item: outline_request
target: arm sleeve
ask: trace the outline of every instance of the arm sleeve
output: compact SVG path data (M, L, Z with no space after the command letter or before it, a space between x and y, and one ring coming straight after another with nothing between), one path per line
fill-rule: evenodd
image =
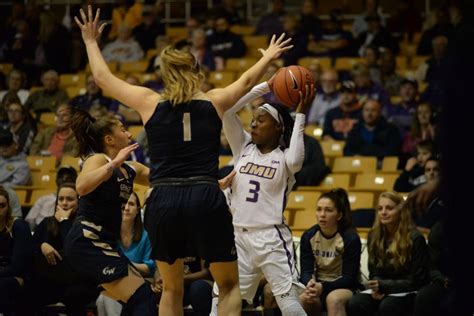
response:
M236 158L240 156L240 153L243 146L250 141L251 137L244 130L241 122L236 113L245 106L249 102L269 92L270 90L266 81L252 88L250 92L237 101L235 105L224 113L223 120L223 128L233 154L233 157Z
M383 280L379 280L379 285L382 293L387 293L385 294L408 292L417 290L426 282L426 260L427 258L426 243L424 238L420 233L414 238L411 253L411 259L409 263L409 271L405 279L388 280L390 279Z
M300 170L301 170L303 164L305 152L304 141L304 133L305 119L305 115L301 113L297 113L296 117L291 138L289 148L285 152L285 162L288 169L294 174Z
M34 251L40 251L41 245L41 244L45 242L49 243L47 228L50 218L45 218L45 219L41 221L39 225L36 228L34 232L33 238L34 244Z
M360 239L356 233L351 234L347 234L344 237L344 250L342 268L342 273L341 277L333 281L327 282L322 282L323 288L323 294L327 294L332 291L336 289L356 289L358 281L358 276L360 269L361 248L361 244Z
M300 247L300 268L301 272L300 275L300 279L301 283L306 286L306 285L312 277L314 273L314 262L315 260L311 245L310 240L312 236L311 232L315 229L312 228L304 233L301 238Z
M33 242L30 230L28 226L24 221L20 220L16 220L14 224L12 229L13 241L13 246L12 257L9 265L2 269L0 269L0 277L24 277L28 272L31 261L33 250Z
M65 244L66 238L72 226L73 222L72 220L68 219L69 220L64 220L59 223L59 232L61 240L63 245Z

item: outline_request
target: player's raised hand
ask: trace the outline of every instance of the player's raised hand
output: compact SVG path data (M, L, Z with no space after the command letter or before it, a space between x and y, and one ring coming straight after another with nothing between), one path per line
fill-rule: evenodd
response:
M265 49L260 48L259 51L263 56L264 57L268 57L271 59L276 59L280 57L283 52L290 50L294 46L288 44L291 42L292 38L287 38L289 39L284 40L285 34L284 32L277 40L275 35L272 36L269 46Z
M100 9L96 9L96 13L94 18L92 8L89 4L88 7L88 12L87 16L82 8L80 9L81 21L76 15L74 18L76 23L81 30L82 36L84 43L95 42L100 36L106 24L107 23L103 23L98 27L100 13Z
M303 94L300 90L299 92L300 100L297 106L296 111L298 113L305 113L307 108L312 102L314 98L315 94L314 84L310 84L312 85L306 85L305 89L305 91L306 89L304 97Z

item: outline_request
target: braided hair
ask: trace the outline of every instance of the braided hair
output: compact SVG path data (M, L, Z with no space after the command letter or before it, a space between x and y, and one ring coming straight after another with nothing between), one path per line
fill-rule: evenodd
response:
M294 124L294 120L291 115L288 109L280 104L274 103L269 104L276 109L281 117L283 126L282 133L280 140L280 145L284 147L284 148L288 148L290 146L290 142Z

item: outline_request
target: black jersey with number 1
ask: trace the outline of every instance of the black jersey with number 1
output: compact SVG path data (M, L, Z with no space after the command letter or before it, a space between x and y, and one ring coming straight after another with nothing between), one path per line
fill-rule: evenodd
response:
M220 136L222 123L213 105L203 93L197 96L201 99L194 99L189 102L174 106L168 101L160 102L149 120L145 125L149 147L149 154L151 162L150 181L152 182L157 179L170 177L183 178L202 176L217 178L218 164L218 152L220 144Z

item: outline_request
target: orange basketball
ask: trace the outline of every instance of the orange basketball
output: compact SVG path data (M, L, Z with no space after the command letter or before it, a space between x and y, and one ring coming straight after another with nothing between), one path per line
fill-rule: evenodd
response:
M314 84L314 78L311 72L304 67L293 65L291 66L281 68L276 74L274 79L272 91L281 103L287 107L295 107L300 101L299 91L301 91L304 97L306 90L306 85Z

